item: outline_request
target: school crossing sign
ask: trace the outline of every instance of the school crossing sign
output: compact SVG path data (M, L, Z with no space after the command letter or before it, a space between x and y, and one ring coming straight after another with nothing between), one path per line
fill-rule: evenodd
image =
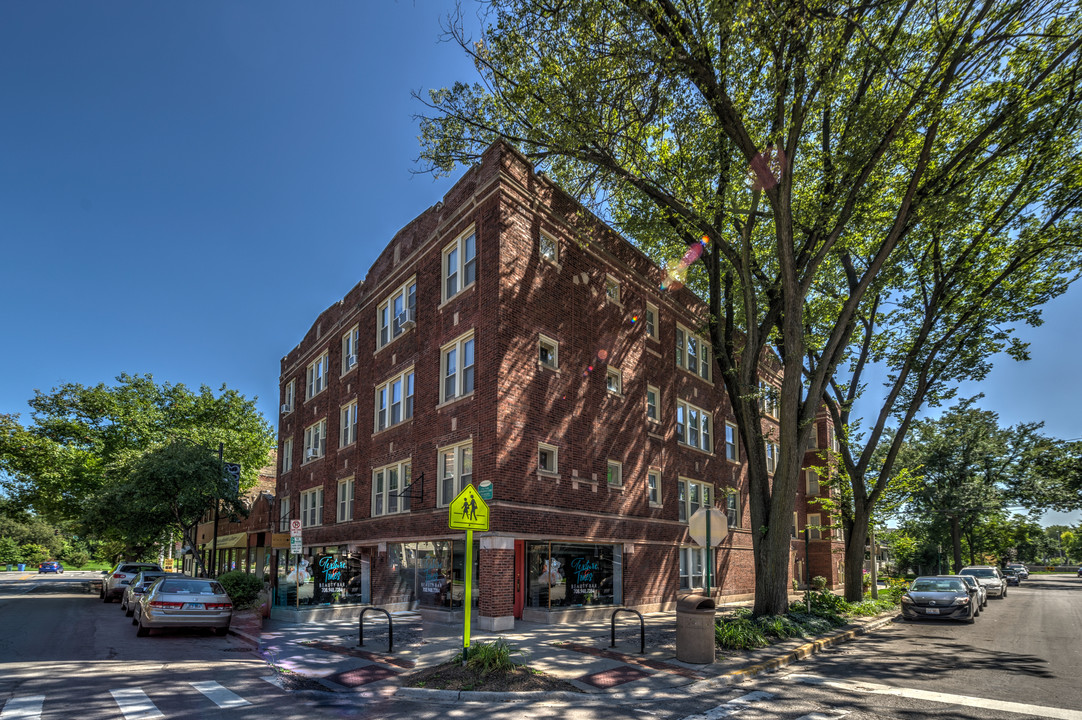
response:
M490 511L484 500L472 484L467 484L450 505L448 522L451 529L488 531L490 526Z

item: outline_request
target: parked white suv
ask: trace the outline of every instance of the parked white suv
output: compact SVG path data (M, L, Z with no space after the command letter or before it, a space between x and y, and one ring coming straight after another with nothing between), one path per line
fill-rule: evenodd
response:
M120 562L113 571L106 574L102 583L101 599L107 603L121 598L127 586L135 576L144 571L156 571L161 572L162 568L157 563L137 562Z
M1007 593L1007 582L1005 577L1000 571L998 567L990 566L969 566L961 569L958 574L974 576L980 584L985 586L989 595L999 598L1004 598Z

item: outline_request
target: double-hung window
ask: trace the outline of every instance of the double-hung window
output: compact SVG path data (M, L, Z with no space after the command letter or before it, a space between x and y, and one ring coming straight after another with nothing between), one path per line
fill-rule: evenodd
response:
M537 469L538 473L549 475L557 475L559 471L558 468L558 447L544 443L538 443L538 458Z
M644 315L644 322L647 336L655 340L659 339L658 330L658 311L657 307L651 304L647 303Z
M342 366L341 373L344 374L357 366L359 358L359 327L355 324L342 338Z
M438 506L448 506L464 487L472 482L472 440L455 445L443 448L438 451Z
M340 447L345 447L355 442L357 438L358 408L358 402L354 400L341 408L340 419Z
M380 431L413 418L414 394L414 371L412 367L380 385L376 388L375 409L375 432Z
M441 404L472 393L474 389L475 377L475 359L473 330L441 348Z
M691 515L701 507L711 507L711 484L680 478L678 482L678 514L680 522L687 522Z
M310 399L324 390L327 386L329 367L329 355L325 351L320 357L307 366L307 384L306 399Z
M739 460L738 441L738 431L735 426L729 423L725 423L725 451L727 459L735 462Z
M779 396L779 392L777 388L771 384L764 381L760 381L759 386L759 406L761 413L772 418L778 419Z
M773 474L776 470L780 455L780 448L776 443L770 442L765 443L766 461L766 469L769 474Z
M658 411L658 404L659 390L657 387L648 385L646 395L646 415L647 419L653 422L657 422L659 418Z
M307 462L321 458L326 454L327 422L325 418L307 427L305 431L305 449L303 461Z
M289 437L284 440L282 445L281 460L281 471L283 474L290 471L293 465L293 438Z
M806 493L808 497L815 496L819 496L821 493L818 472L814 469L806 469L807 483Z
M290 496L283 496L278 498L279 506L279 516L278 531L282 533L290 531L291 509Z
M817 540L822 539L821 520L820 514L809 514L807 517L807 525L809 532L809 540Z
M470 231L457 239L443 250L443 300L446 301L473 284L476 280L476 234L474 230Z
M650 468L647 473L647 485L648 501L650 505L657 506L661 506L661 474L660 470Z
M283 415L292 412L294 407L295 395L295 380L291 379L283 388L283 402L281 408L281 412Z
M378 516L408 512L410 508L410 498L408 492L404 492L409 486L411 482L411 460L401 462L378 468L373 472L372 516Z
M711 436L712 430L712 419L709 412L680 400L677 404L677 440L686 445L708 452L712 452Z
M339 523L353 520L353 509L355 485L354 477L338 481L337 500L337 514L336 518Z
M323 496L324 492L322 487L317 487L302 492L300 496L301 502L301 513L302 527L312 527L322 524Z
M740 527L740 518L741 516L739 502L739 494L737 490L733 489L729 489L726 493L726 503L727 523L730 528L736 528Z
M698 547L681 547L679 551L679 574L680 590L686 590L705 587L706 548Z
M382 348L400 335L416 321L416 280L412 278L403 285L395 290L388 299L378 306L377 313L377 348Z
M708 381L711 379L711 367L710 344L683 326L678 325L676 331L676 362L677 366Z

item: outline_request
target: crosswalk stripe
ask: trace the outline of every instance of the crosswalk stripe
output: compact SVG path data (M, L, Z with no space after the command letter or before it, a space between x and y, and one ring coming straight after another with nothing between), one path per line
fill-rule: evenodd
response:
M127 720L149 720L165 717L143 691L138 688L124 688L109 690Z
M1053 720L1082 720L1082 711L983 698L907 688L901 688L873 683L841 681L835 681L813 675L793 674L788 679L806 683L826 686L858 693L888 695L946 704L952 704L1046 718Z
M222 708L237 707L250 704L249 702L214 681L205 681L201 682L189 682L193 687L211 700L217 705Z
M835 720L849 714L850 711L844 710L833 710L828 713L815 712L802 716L795 720Z
M775 697L771 692L755 691L736 698L703 713L685 717L683 720L718 720L729 717L745 709L751 704L762 700L766 700Z
M12 697L4 704L3 709L0 713L0 720L40 720L45 696L39 695L35 696Z

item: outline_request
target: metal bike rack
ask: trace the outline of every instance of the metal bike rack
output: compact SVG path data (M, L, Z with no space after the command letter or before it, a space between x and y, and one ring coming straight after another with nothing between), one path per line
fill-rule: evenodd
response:
M616 617L618 613L623 612L631 613L637 616L640 622L640 654L645 654L645 624L643 616L640 612L627 608L616 608L611 615L611 640L610 647L616 648L615 631L615 627Z
M388 654L393 653L393 622L390 614L386 609L375 607L366 607L361 612L359 618L359 645L363 647L364 645L363 631L364 625L364 616L367 612L372 611L382 612L387 616L388 626Z

